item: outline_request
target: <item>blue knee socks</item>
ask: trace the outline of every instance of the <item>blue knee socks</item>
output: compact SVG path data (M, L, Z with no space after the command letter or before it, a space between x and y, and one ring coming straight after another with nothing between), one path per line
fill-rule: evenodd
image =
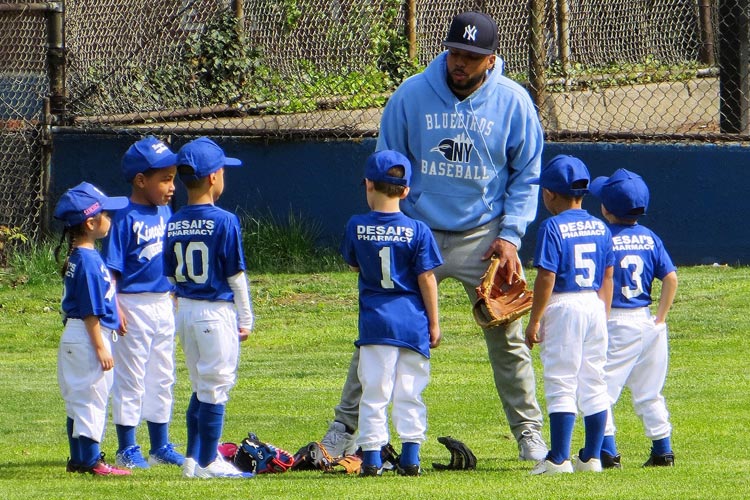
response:
M198 430L198 416L201 404L197 398L197 394L193 393L186 411L186 429L187 433L186 452L185 456L192 458L197 459L200 446L200 438Z
M101 457L101 453L99 443L85 436L80 436L78 439L80 444L81 454L81 466L88 468L93 467Z
M592 458L600 459L605 426L606 425L607 409L598 413L584 417L585 437L585 444L583 449L580 453L579 457L582 461L587 462Z
M378 469L382 467L382 462L380 449L374 450L363 451L363 466L374 466L378 468Z
M576 416L575 413L559 412L549 414L550 422L550 441L551 446L548 454L547 459L558 465L570 458L570 448L574 424Z
M167 444L168 444L168 423L156 423L147 421L151 446L150 453L154 452Z
M78 466L82 464L81 451L79 439L73 437L74 420L68 417L66 422L67 434L69 442L70 454L70 463L73 465Z
M197 460L200 467L206 467L216 459L218 446L222 431L223 421L225 409L224 405L201 402L198 414L198 433L200 437L200 447Z
M136 433L135 426L128 426L116 424L116 429L118 440L118 452L122 451L128 447L136 445Z
M402 445L402 450L399 461L399 465L403 466L414 465L419 465L420 461L419 457L420 443L414 442L404 442Z
M652 441L652 447L651 454L655 456L663 455L668 453L672 453L670 437L668 437L661 439Z

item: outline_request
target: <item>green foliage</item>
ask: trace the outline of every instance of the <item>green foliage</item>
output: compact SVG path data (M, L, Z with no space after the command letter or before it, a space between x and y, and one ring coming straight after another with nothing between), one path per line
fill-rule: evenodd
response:
M666 64L651 55L639 63L613 61L605 65L599 66L587 66L580 63L573 63L566 70L559 61L553 62L547 70L547 80L555 82L546 89L551 92L560 92L574 90L591 90L596 91L606 88L631 85L655 83L669 81L686 81L696 77L696 72L700 66L697 61L686 61L681 64Z
M250 274L269 272L285 273L319 272L344 269L343 261L335 250L317 245L322 231L320 224L310 220L290 210L285 221L271 214L255 217L245 214L240 218L243 232L243 245Z
M0 225L0 267L7 265L8 255L11 252L19 246L28 242L28 237L24 234L20 228L13 226Z

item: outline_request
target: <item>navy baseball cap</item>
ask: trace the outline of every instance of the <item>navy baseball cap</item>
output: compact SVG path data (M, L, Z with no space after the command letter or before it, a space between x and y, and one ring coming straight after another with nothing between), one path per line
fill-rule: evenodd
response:
M105 210L115 210L125 208L129 203L128 198L122 196L112 197L108 197L101 191L90 183L83 182L78 185L68 190L62 195L55 208L53 216L57 219L63 221L67 227L75 226Z
M442 45L449 48L454 48L485 55L494 54L498 47L498 30L497 25L491 17L483 13L470 11L459 14L454 17L452 21L446 38Z
M217 144L207 137L200 137L186 144L177 152L177 165L181 166L185 165L191 167L193 171L193 175L181 173L180 177L192 177L197 179L206 177L224 167L241 166L243 162L236 158L226 157L223 151Z
M641 176L622 168L616 171L609 177L604 176L595 178L591 183L590 188L592 194L599 198L606 209L615 216L628 219L634 219L646 213L650 196L648 188Z
M590 175L586 166L580 159L569 155L557 155L548 162L542 169L540 177L532 179L528 182L534 184L538 184L542 187L556 193L576 197L585 195L589 190Z
M411 162L402 154L393 150L383 150L374 153L369 156L366 163L365 174L365 178L374 181L378 181L403 186L409 186L411 177ZM387 173L389 169L396 166L402 166L404 169L404 178L389 176Z
M122 159L121 165L123 174L127 182L131 182L138 173L143 173L150 169L160 169L176 165L177 161L177 155L171 151L165 143L153 136L148 136L138 141L129 147Z

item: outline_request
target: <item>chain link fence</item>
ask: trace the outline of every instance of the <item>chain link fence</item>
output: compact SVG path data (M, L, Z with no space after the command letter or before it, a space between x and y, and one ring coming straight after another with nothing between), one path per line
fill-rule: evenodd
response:
M419 71L438 54L452 15L465 10L483 10L497 20L506 74L526 87L536 104L548 139L682 141L750 140L750 69L750 0L508 0L504 1L424 0L73 0L54 2L0 1L0 224L34 237L43 219L49 131L187 136L216 134L277 138L357 138L377 135L381 110L393 90L407 77Z

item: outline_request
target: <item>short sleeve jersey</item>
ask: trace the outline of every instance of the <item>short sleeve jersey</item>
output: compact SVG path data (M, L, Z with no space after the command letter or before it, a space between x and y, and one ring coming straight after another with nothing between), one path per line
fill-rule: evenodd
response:
M116 305L116 289L108 269L100 255L95 249L79 248L73 250L68 260L68 264L63 281L63 296L61 304L65 319L83 319L91 315L99 317L100 325L110 329L118 329L120 321Z
M102 245L102 254L106 265L120 275L117 281L118 293L160 293L170 291L172 287L163 271L163 259L162 254L167 222L171 216L171 209L167 206L151 206L136 204L131 201L126 209L115 211L110 232Z
M373 344L389 345L411 349L427 357L430 355L428 321L418 282L418 276L439 266L443 261L431 231L423 222L412 219L400 212L386 213L374 212L353 216L347 224L341 251L345 261L350 265L359 268L359 339L354 343L358 346Z
M610 225L613 241L615 258L614 275L614 290L612 307L619 308L632 308L645 307L651 304L651 291L654 278L661 280L676 269L660 238L649 229L643 226L637 225Z
M245 270L245 263L239 219L233 214L213 205L188 205L177 211L168 222L164 253L164 274L175 281L175 292L177 296L197 300L232 302L234 296L227 279Z
M556 277L553 291L557 293L587 291L598 291L602 284L605 268L615 264L610 231L604 222L582 209L569 209L540 223L537 239L534 262L534 266L556 273Z

